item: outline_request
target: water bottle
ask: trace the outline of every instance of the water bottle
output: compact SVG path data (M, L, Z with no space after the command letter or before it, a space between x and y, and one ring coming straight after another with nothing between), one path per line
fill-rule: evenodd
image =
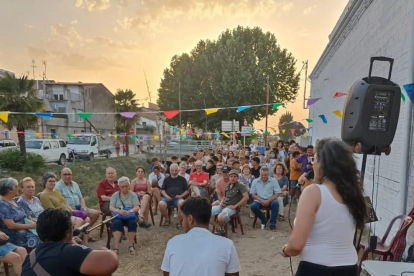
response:
M177 218L177 208L174 208L174 218Z

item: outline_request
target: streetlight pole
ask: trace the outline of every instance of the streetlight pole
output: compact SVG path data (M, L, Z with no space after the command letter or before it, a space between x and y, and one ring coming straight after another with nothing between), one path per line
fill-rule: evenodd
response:
M181 85L179 81L179 156L181 159L181 95L180 97L181 91L180 93Z
M269 105L268 107L269 101L269 74L267 77L267 84L266 101L266 111L265 128L265 132L264 137L265 135L265 147L267 147L267 136L268 120L268 111Z

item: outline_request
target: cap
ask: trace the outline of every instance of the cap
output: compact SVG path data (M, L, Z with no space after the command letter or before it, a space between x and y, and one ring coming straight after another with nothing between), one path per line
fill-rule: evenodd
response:
M230 174L234 174L238 175L240 173L236 170L232 170L231 169Z
M230 172L230 167L229 167L226 165L222 167L222 172Z

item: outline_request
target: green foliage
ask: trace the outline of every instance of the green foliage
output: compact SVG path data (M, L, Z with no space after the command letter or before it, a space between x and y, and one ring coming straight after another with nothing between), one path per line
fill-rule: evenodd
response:
M303 135L306 131L306 127L301 123L297 121L297 126L296 123L289 123L293 121L294 121L293 116L291 112L287 111L280 117L279 121L279 125L281 125L281 128L279 128L280 133L279 134L280 139L286 141L293 139L295 137ZM292 136L291 128L295 130ZM286 130L284 134L282 130ZM299 130L302 129L302 132Z
M286 49L282 49L277 43L275 36L269 32L265 33L258 27L252 29L239 26L233 30L227 30L221 34L217 41L201 40L190 54L185 53L180 56L176 55L171 60L170 67L164 70L164 74L158 91L159 97L157 102L161 110L179 110L179 85L181 93L181 109L197 109L262 104L266 102L266 79L269 75L270 94L269 103L295 101L299 84L299 75L295 72L296 59ZM255 121L265 117L266 107L254 107L239 113L234 109L220 110L216 113L208 116L208 131L214 131L220 129L222 120L228 120L235 119L242 122L245 118L250 125ZM205 114L203 110L198 112L185 112L181 114L182 123L194 127L205 128ZM178 115L168 122L174 125L179 125ZM275 114L276 110L269 109L269 115Z
M115 102L115 108L116 112L135 112L139 110L138 103L136 99L136 94L132 90L128 89L124 90L118 89L114 96ZM117 121L117 131L120 131L121 133L125 133L129 134L129 130L132 126L134 124L139 121L139 117L140 116L136 115L132 118L128 118L124 117L119 114L116 114L115 117ZM129 156L129 137L127 134L125 137L126 151L126 155Z
M21 155L19 149L8 149L0 152L0 168L5 169L13 170L17 171L34 172L44 167L45 165L45 161L43 157L32 153L27 154L27 158Z
M0 78L0 111L23 112L27 112L32 113L41 111L44 109L44 105L41 99L37 98L36 91L34 88L35 82L34 80L30 80L25 75L17 79L14 75L5 74L4 78ZM10 114L8 122L4 123L8 129L13 129L14 127L19 131L23 132L27 129L35 128L39 121L38 117L34 115ZM26 157L25 137L24 135L18 135L21 156Z

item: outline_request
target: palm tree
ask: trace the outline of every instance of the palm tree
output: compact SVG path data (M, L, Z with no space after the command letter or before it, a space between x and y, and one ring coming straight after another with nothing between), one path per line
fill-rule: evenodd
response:
M0 79L0 111L20 112L31 113L42 111L44 107L43 101L37 97L34 87L35 81L30 79L25 75L19 78L17 78L13 75L6 73L5 77ZM18 133L18 140L22 156L26 156L25 134L24 134L25 130L35 128L38 123L38 117L34 115L24 114L10 114L7 123L3 123L9 129L17 128L16 129Z
M135 112L139 110L138 104L136 99L136 95L131 89L121 90L123 89L118 89L114 97L115 99L115 109L117 113L121 112ZM117 128L123 129L126 134L125 137L126 151L126 155L129 156L129 130L133 124L139 120L139 116L137 114L132 118L126 118L119 114L116 114L115 117L118 124Z
M281 128L279 128L280 133L279 135L281 140L287 141L292 139L297 136L300 136L306 133L306 128L301 122L289 123L293 121L293 116L291 112L288 111L282 115L279 120L279 125L281 125ZM293 135L291 129L294 129ZM282 129L286 131L283 133Z

